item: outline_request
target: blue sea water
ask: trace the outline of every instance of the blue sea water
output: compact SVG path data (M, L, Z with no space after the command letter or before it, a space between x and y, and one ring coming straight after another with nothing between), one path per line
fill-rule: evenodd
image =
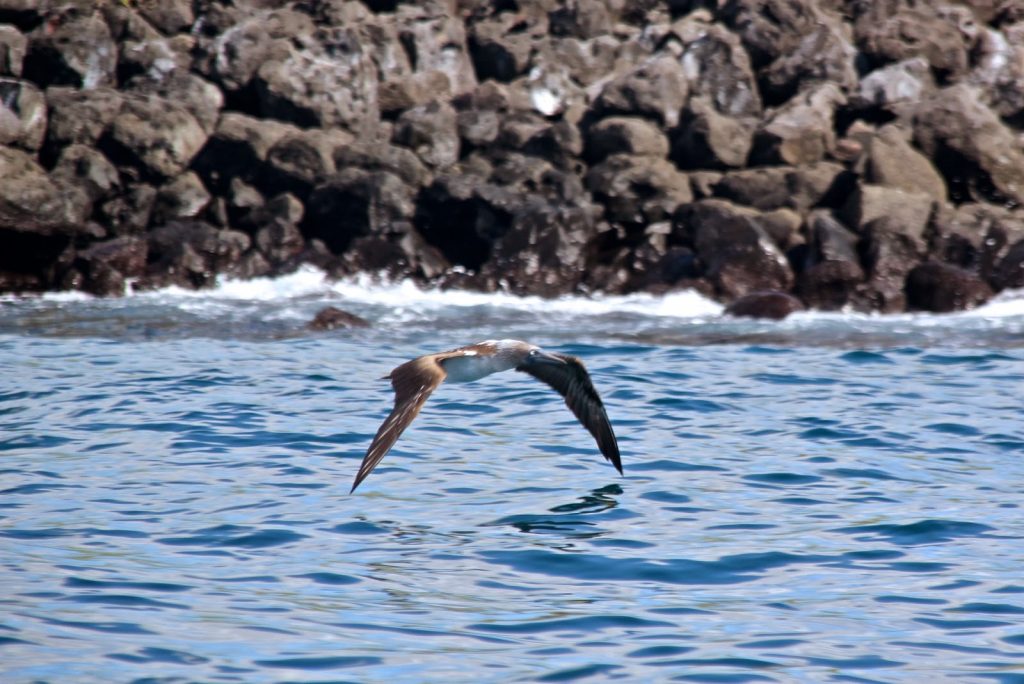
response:
M1024 306L1018 297L968 315L879 317L808 314L778 324L722 319L716 306L691 295L538 301L351 283L327 285L309 271L288 280L226 284L214 293L163 292L111 301L58 297L0 303L0 682L378 682L383 681L1024 682ZM521 337L585 359L618 433L626 476L616 474L555 394L524 374L505 373L471 384L442 386L392 452L354 495L348 493L356 469L393 396L380 376L412 356L504 335ZM374 321L369 329L311 334L302 325L324 304L339 305Z

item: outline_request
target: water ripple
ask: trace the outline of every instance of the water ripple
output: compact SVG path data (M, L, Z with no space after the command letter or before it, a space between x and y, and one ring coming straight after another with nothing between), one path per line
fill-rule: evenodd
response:
M619 434L626 474L617 474L554 394L521 373L440 388L386 460L354 496L347 492L367 444L391 406L390 388L377 379L404 358L466 342L457 316L448 328L399 330L260 338L119 339L0 337L0 361L18 377L0 390L0 548L2 681L475 681L920 682L1014 681L1024 661L1024 529L1020 522L1024 443L1019 402L1024 357L1019 348L919 348L907 342L863 349L848 340L831 347L773 347L761 337L740 345L666 346L512 326L509 332L585 358Z

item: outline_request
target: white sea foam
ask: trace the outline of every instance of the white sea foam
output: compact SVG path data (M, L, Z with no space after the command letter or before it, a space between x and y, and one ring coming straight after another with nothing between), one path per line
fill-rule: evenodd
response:
M503 292L489 293L420 287L411 281L384 282L367 275L330 281L321 270L307 266L291 274L273 278L237 279L220 277L216 287L206 290L190 290L178 287L170 287L155 291L135 293L128 296L163 304L174 304L190 310L231 302L287 302L291 300L323 300L327 303L374 305L391 308L400 311L414 309L424 312L485 306L532 312L553 311L572 314L593 315L624 312L654 316L689 317L715 316L721 313L723 306L691 291L681 291L662 296L646 294L581 296L573 295L550 299L533 296L522 297ZM51 293L42 298L57 301L88 299L87 294Z
M306 317L306 313L288 305L315 303L381 309L378 313L385 322L399 322L443 312L452 314L478 307L528 313L555 313L570 317L627 314L666 319L683 319L695 323L720 317L724 306L693 291L679 291L661 295L641 293L625 295L568 295L552 299L530 296L517 296L506 292L488 293L420 287L411 281L388 282L366 275L337 280L328 279L320 269L307 265L291 274L272 278L241 279L221 277L213 289L193 290L173 286L159 290L133 293L120 300L104 300L110 302L142 302L178 308L184 311L214 313L226 308L252 303L276 304L275 310L267 312L270 318ZM796 313L778 325L798 329L821 322L880 322L924 328L951 324L956 319L989 319L993 321L1024 317L1024 290L1005 291L978 309L952 314L891 314L809 311ZM80 292L56 292L42 295L37 301L72 304L96 299ZM5 295L0 300L11 301L17 298Z
M486 306L534 312L550 311L569 314L598 315L610 313L635 313L654 316L691 317L719 315L723 306L691 291L683 291L661 296L647 294L582 296L568 295L552 299L533 296L518 296L504 292L486 293L458 290L422 289L409 281L387 284L373 284L366 277L350 280L336 281L330 288L346 301L392 306L396 308L412 308L434 310L446 308L465 308Z

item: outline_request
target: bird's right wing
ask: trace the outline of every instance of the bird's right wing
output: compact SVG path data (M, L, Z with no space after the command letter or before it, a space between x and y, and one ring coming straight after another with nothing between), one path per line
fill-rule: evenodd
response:
M350 493L354 491L388 453L404 430L411 424L432 392L444 381L446 374L439 361L446 356L442 354L430 354L405 363L394 369L390 375L395 394L395 401L393 410L378 430L361 464Z
M617 440L600 397L593 385L587 370L579 358L562 354L550 354L564 361L561 365L540 363L519 365L516 370L528 373L556 390L564 399L566 404L579 421L593 436L603 456L614 465L620 474L623 472Z

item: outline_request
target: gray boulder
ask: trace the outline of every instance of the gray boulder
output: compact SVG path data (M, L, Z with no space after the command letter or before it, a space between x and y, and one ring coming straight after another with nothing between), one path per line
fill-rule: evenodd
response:
M16 79L0 77L0 145L10 145L36 152L41 146L44 138L47 120L47 109L44 95L36 86L29 82Z
M116 85L116 71L118 56L118 48L102 15L95 13L78 13L73 11L50 18L29 34L29 42L22 68L23 77L42 87L61 85L87 89Z
M934 159L947 182L954 201L970 199L1000 203L1024 204L1024 153L1014 133L1000 121L997 115L980 101L977 89L961 84L942 89L918 104L913 116L914 140L924 153Z
M104 140L110 156L117 162L134 166L148 176L162 179L173 177L186 169L206 142L208 135L193 115L182 104L156 96L133 96L125 99L123 105L111 124Z

